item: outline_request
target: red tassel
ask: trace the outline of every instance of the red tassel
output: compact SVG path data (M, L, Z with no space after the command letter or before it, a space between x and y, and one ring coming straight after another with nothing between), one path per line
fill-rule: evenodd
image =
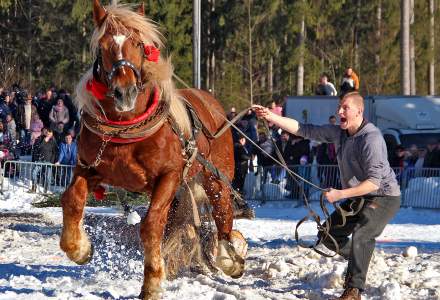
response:
M96 99L101 100L105 99L108 91L108 89L106 85L94 79L89 80L86 85L86 89L93 94Z
M157 62L159 62L158 61L160 54L160 50L153 45L144 45L144 52L148 61Z
M95 200L100 201L104 200L105 196L105 191L106 191L104 187L100 185L94 190L94 196Z

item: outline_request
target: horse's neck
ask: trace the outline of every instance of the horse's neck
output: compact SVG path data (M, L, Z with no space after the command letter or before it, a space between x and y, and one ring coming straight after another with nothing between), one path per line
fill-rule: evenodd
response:
M132 111L128 112L119 112L115 110L114 99L112 98L108 98L101 102L101 105L105 112L106 117L110 120L121 121L131 120L141 115L145 112L147 108L150 104L151 98L150 96L151 94L149 89L145 89L145 90L139 93L137 97L135 107Z

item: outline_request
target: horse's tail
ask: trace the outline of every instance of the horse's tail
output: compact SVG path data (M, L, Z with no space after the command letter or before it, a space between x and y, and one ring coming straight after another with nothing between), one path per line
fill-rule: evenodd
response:
M208 198L200 182L200 179L196 178L186 184L182 185L173 202L168 217L168 221L165 232L165 237L163 245L163 254L166 264L167 278L174 278L181 272L189 271L208 272L213 270L214 249L216 249L216 234L213 230L211 215L211 211Z

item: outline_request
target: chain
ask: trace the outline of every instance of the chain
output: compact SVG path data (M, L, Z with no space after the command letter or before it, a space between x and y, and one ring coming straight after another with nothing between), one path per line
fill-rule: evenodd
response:
M80 159L78 159L78 164L83 168L87 169L96 168L100 164L102 160L102 156L107 145L111 140L114 137L118 135L126 132L130 130L139 128L144 125L158 115L166 111L166 107L167 107L169 103L163 102L163 104L159 106L154 114L148 118L141 122L119 129L116 129L107 133L103 134L102 137L103 142L101 144L94 162L90 165L86 165L82 163ZM99 119L99 118L95 116L95 120L99 123L103 123ZM98 130L99 130L98 126L93 126Z
M108 143L111 139L111 135L107 138L106 139L104 135L103 137L103 141L99 149L95 160L92 164L88 165L83 164L79 158L78 161L78 162L81 167L84 168L88 169L97 167L101 162L104 151Z

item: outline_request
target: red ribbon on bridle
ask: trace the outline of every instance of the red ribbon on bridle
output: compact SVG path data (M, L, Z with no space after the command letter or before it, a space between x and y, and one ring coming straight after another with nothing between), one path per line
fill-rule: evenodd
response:
M157 63L160 56L160 50L153 45L144 45L144 53L148 61L156 62Z

